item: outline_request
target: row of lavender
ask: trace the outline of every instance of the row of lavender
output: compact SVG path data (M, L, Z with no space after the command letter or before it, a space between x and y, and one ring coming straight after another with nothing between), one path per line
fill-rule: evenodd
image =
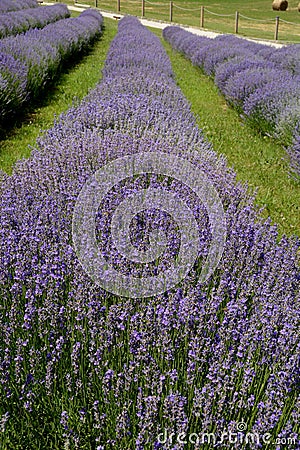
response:
M2 335L0 372L1 392L0 412L2 431L0 438L3 448L63 448L118 448L155 449L212 448L212 441L201 444L201 433L211 432L221 448L239 449L282 448L271 444L275 438L288 441L291 449L299 448L299 312L300 303L299 242L283 238L279 243L275 227L260 219L244 187L236 182L235 175L222 157L218 157L197 127L189 105L174 81L170 62L158 39L135 19L126 17L120 21L118 34L112 43L106 61L102 81L77 108L71 108L40 140L31 157L17 165L11 177L3 174L0 186L0 286ZM72 217L77 198L86 181L106 163L119 157L150 151L184 157L212 180L224 206L228 228L226 246L219 268L208 282L199 284L197 266L177 288L148 299L127 299L115 297L94 284L79 263L72 242ZM168 267L176 257L179 236L171 217L155 208L139 215L132 223L132 239L139 250L147 246L148 234L156 228L166 231L171 243L158 265L136 268L119 254L110 241L110 227L115 208L129 195L148 187L165 187L188 205L198 223L200 232L200 258L206 255L211 241L207 211L183 184L151 174L120 182L100 205L96 223L100 246L107 255L107 261L125 273L148 274ZM237 433L235 440L219 440L223 432ZM200 440L197 447L193 443L197 433ZM254 436L246 441L249 431Z
M32 28L42 28L52 22L69 17L70 15L69 11L66 5L62 4L58 4L53 6L46 6L38 8L32 8L8 13L0 15L0 38L18 34L26 31Z
M33 8L38 6L37 0L1 0L0 7L0 14L5 13L11 11L16 11L28 8Z
M55 77L62 64L73 55L80 52L90 45L94 38L100 34L103 21L101 14L94 10L86 10L77 18L68 18L49 24L41 30L36 29L30 30L23 34L5 38L0 41L0 123L4 122L9 116L19 110L24 103L38 96L47 83ZM66 7L62 5L57 8L62 11L66 11Z
M191 60L193 64L199 67L208 75L214 77L216 84L229 103L237 109L251 124L264 133L276 138L288 149L293 169L300 175L300 45L296 44L278 49L269 46L247 41L233 36L222 36L212 39L197 36L177 27L166 27L163 32L164 38L176 49L181 52Z

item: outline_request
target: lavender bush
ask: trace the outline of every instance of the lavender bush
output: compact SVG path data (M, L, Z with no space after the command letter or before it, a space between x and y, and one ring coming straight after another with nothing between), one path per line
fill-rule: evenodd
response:
M101 14L92 10L87 10L78 17L65 19L49 24L41 30L36 29L30 30L23 34L0 40L0 56L2 63L0 67L0 73L3 87L0 96L0 124L12 114L19 110L22 105L29 100L38 96L47 83L55 77L65 61L89 46L93 40L100 34L103 21ZM62 12L66 8L61 5L59 8Z
M38 4L36 0L1 0L0 7L0 14L5 13L11 11L16 11L24 9L38 7Z
M300 174L300 125L298 124L294 132L294 140L292 145L289 149L288 147L288 152L290 156L291 162L291 164L296 174Z
M0 173L0 258L1 334L0 361L1 398L0 407L2 448L171 449L196 448L281 449L285 438L291 449L299 449L299 313L300 299L299 240L283 237L279 242L276 227L262 220L244 186L236 182L235 176L223 157L218 157L197 126L188 103L175 83L169 60L158 39L134 18L126 17L119 22L119 31L108 52L102 80L78 107L73 107L40 139L30 158L17 164L11 177ZM153 174L141 175L118 184L99 206L96 224L98 242L108 261L124 273L143 275L166 269L175 258L180 238L176 224L168 214L155 208L139 213L132 222L131 238L138 249L149 248L148 235L154 228L167 232L170 244L157 264L139 266L119 254L110 237L110 224L115 209L123 200L141 189L162 186L188 204L199 226L199 260L184 281L174 289L150 298L130 299L113 296L92 282L79 263L72 243L72 217L78 194L94 172L116 158L150 151L182 156L205 173L214 183L225 209L227 224L226 246L218 271L205 283L198 283L199 267L212 239L206 210L187 187L173 179ZM202 433L214 433L215 443L201 442ZM223 432L237 433L235 442L220 438ZM192 433L198 433L199 441L195 446L189 438ZM255 433L254 440L246 441L246 433Z
M17 60L12 56L4 53L0 53L0 78L1 82L0 99L0 105L7 105L7 109L14 111L27 97L27 85L26 81L28 74L28 69L21 61Z
M168 27L163 30L164 38L177 50L181 52L208 75L214 77L215 82L229 103L236 108L253 125L263 133L278 139L285 147L289 147L288 154L291 155L300 115L300 44L284 47L279 49L240 39L234 36L222 36L212 39L195 36L188 32L177 27ZM290 164L295 170L295 164Z
M51 6L46 6L39 8L32 8L4 14L0 14L0 38L2 38L11 35L15 35L26 31L32 28L42 28L52 22L69 17L70 15L67 5L61 4Z
M270 61L274 62L278 67L289 70L291 72L296 75L300 75L300 44L295 44L293 45L288 45L274 51L273 47L268 49L264 48L259 50L259 54Z

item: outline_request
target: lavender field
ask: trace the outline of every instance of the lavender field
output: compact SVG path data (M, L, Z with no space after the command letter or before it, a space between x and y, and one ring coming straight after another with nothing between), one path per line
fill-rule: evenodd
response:
M36 0L1 0L0 7L0 14L5 13L12 11L18 11L24 9L38 7L38 4Z
M119 22L118 33L111 43L101 80L81 103L60 116L55 125L40 137L30 157L16 165L11 176L0 172L0 319L2 324L0 345L1 421L0 448L7 449L196 449L300 449L300 411L299 380L300 241L298 237L279 237L275 225L261 218L255 201L222 156L218 156L197 125L189 104L176 83L170 61L159 39L133 17L126 17ZM187 274L174 286L150 296L119 295L106 289L89 275L94 255L86 251L87 269L80 259L74 239L79 197L91 204L95 210L94 238L106 262L105 271L107 278L114 278L117 271L124 279L157 280L176 266L190 213L197 228L197 259ZM67 54L85 43L103 24L96 11L86 11L77 19L67 19L20 36L17 45L6 39L0 41L0 55L3 48L31 54L25 42L48 43L39 52L52 64L56 53ZM88 185L97 188L97 175L115 161L143 161L148 155L159 155L192 168L213 192L214 200L208 205L197 197L195 189L162 169L155 172L151 166L143 172L117 180L113 172L114 185L104 199L84 197ZM297 94L299 73L293 51L272 64L271 56L253 55L252 47L239 50L234 39L225 44L221 37L215 50L208 41L206 70L216 74L216 61L224 59L225 50L232 58L218 76L220 86L230 79L234 63L255 68L268 76L264 61L270 61L269 71L281 70ZM112 235L115 214L123 203L125 216L141 190L144 197L159 190L185 207L183 216L177 218L175 212L153 201L147 208L137 207L130 223L130 236L120 236L121 244L114 242ZM279 122L273 121L257 106L268 128L290 146L293 156L297 150L297 118L288 94L283 99L287 106L280 124L287 123L287 138L280 134ZM210 276L201 279L202 268L214 244L216 199L222 204L226 232L219 235L220 259ZM178 49L193 58L196 49L188 33L176 41L177 30L166 29L165 37ZM47 74L47 66L25 64L27 55L14 59L19 74L24 64L24 93L29 83L27 75L33 66L31 92L35 92L38 69ZM229 101L239 108L243 105L237 86ZM134 259L127 258L126 250L133 248ZM268 83L257 83L261 90Z
M299 132L300 122L300 45L298 44L283 47L279 49L238 38L234 36L226 35L213 39L196 36L178 27L167 27L163 32L165 39L171 44L173 48L181 52L208 75L214 78L216 84L227 100L229 104L236 108L243 116L249 122L260 131L280 141L286 148L289 154L293 170L300 176L300 154L299 150L300 138Z
M52 22L69 17L70 15L67 5L61 4L50 6L46 6L42 8L30 8L18 11L10 12L4 14L0 14L0 38L12 35L16 35L24 32L32 28L42 28Z
M101 32L102 18L99 12L86 10L77 18L65 18L49 24L41 29L31 29L24 33L0 39L0 87L0 126L5 125L10 118L31 100L37 98L49 83L54 80L64 64L72 57L86 49ZM69 16L68 10L65 5L58 5L53 7L56 15ZM43 17L47 16L49 10L43 9Z

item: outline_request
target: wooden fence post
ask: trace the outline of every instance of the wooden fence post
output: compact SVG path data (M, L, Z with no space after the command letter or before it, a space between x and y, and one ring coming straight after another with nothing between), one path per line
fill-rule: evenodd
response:
M200 11L200 27L203 28L204 26L204 7L202 4Z
M238 29L239 17L239 13L237 10L235 13L235 33L238 34Z
M174 2L170 1L170 22L172 22L173 16L173 3Z
M275 28L274 39L277 40L278 40L279 23L279 16L277 16L275 20L276 20L275 24Z
M142 0L142 17L146 16L145 15L145 0Z

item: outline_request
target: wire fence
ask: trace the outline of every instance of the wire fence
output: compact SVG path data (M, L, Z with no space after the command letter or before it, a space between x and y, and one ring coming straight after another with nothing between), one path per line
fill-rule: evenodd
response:
M273 38L276 41L280 39L282 41L286 40L290 42L300 42L300 23L288 21L278 16L271 18L264 18L260 19L244 15L238 11L230 14L221 14L211 10L202 5L195 8L188 8L171 1L162 1L138 0L129 2L124 0L87 0L90 6L101 8L107 7L107 5L116 6L116 11L138 15L145 17L153 18L153 15L162 20L166 20L184 25L195 25L201 28L212 29L217 31L248 35L256 30L256 37L265 38L267 33L269 38ZM74 5L79 3L75 0ZM192 16L193 20L187 18ZM81 3L86 0L80 0Z

